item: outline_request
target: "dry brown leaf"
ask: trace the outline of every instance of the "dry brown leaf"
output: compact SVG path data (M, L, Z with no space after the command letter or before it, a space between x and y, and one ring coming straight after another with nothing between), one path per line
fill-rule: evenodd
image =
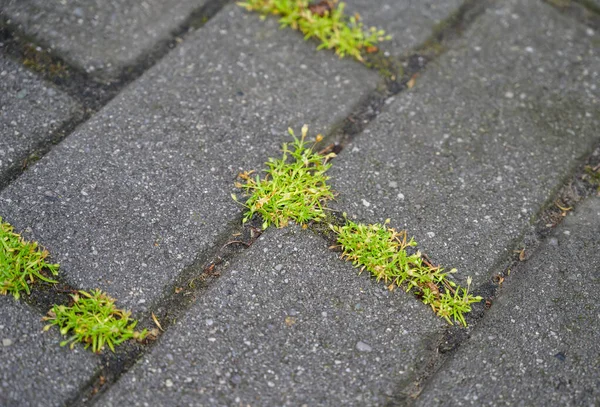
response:
M416 80L418 76L418 74L414 74L407 83L406 85L408 89L412 89L416 83Z
M308 6L308 10L309 9L311 13L318 15L322 17L333 9L333 5L331 1L327 0L324 0L316 4L312 4Z
M162 327L154 313L152 313L152 318L154 322L159 329L164 332L163 328Z

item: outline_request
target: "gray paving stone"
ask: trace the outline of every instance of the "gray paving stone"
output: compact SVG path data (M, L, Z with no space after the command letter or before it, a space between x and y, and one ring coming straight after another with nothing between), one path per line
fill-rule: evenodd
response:
M159 344L113 387L98 404L104 406L159 404L199 406L236 405L382 405L400 383L411 378L416 365L421 364L428 339L437 334L445 324L415 298L401 291L390 292L381 284L364 275L358 276L355 268L338 258L338 254L328 250L324 240L310 232L294 228L270 229L247 251L234 262L215 284L161 340Z
M374 26L379 29L383 29L392 36L392 39L381 44L382 49L389 52L393 55L399 56L421 44L431 35L434 27L440 22L451 16L461 4L462 0L349 0L345 0L347 14L351 15L358 12L366 28Z
M478 405L534 405L593 406L600 400L600 378L598 371L600 364L600 307L597 298L600 282L600 198L590 198L565 219L556 232L509 282L483 322L477 328L470 340L436 376L419 398L417 405Z
M54 132L68 121L78 118L81 114L81 109L75 101L52 86L41 81L32 73L17 63L0 54L0 185L5 183L10 176L22 168L23 162L35 149L40 144L48 143L52 140Z
M192 11L205 4L207 0L146 0L142 2L134 0L103 1L99 0L71 0L57 1L35 0L0 0L0 9L5 15L20 26L26 34L36 37L53 48L64 58L72 64L105 79L109 79L119 74L120 70L131 65L160 41L170 38L170 33L176 29Z
M189 40L125 91L0 195L0 214L19 231L31 228L33 238L46 246L73 286L89 289L98 287L108 291L127 308L145 309L199 253L210 248L216 238L228 230L228 223L241 214L242 208L232 200L233 184L239 170L260 169L269 156L279 156L281 143L291 140L286 130L290 125L299 131L303 123L323 133L348 114L350 109L377 81L377 75L351 60L341 61L332 53L317 52L294 32L279 30L276 20L263 21L234 5L223 11Z
M71 350L67 347L59 347L62 338L57 329L42 333L44 323L40 316L26 305L16 301L12 297L0 296L0 405L7 407L20 406L63 406L68 400L76 395L80 387L84 386L93 376L100 362L96 356L80 347Z
M600 9L600 0L589 0L596 8ZM585 2L581 2L584 4L585 4Z
M336 207L371 222L392 218L392 226L408 229L434 261L459 269L461 279L471 274L477 285L490 277L490 267L507 257L511 242L519 238L530 225L530 220L547 200L551 193L569 174L578 161L600 137L600 49L594 44L599 38L588 35L586 28L541 2L512 2L498 3L473 24L456 47L428 67L413 89L390 100L386 110L341 155L331 170L332 185L340 194ZM534 18L537 24L528 24Z

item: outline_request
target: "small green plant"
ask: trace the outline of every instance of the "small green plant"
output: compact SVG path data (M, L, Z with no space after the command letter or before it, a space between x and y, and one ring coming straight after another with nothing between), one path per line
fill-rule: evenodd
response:
M291 149L288 143L283 143L283 155L281 159L268 158L266 176L262 179L257 174L254 179L250 176L253 172L246 172L239 175L246 183L237 182L236 186L244 190L250 196L243 205L248 209L244 216L244 224L257 213L262 216L264 230L272 223L277 227L285 227L291 220L303 225L312 220L322 220L325 216L323 205L325 201L333 199L333 194L326 182L329 178L324 174L332 165L327 161L336 155L332 153L323 156L313 152L306 139L308 129L306 125L302 129L302 137L298 139L291 128L287 130L294 140ZM320 141L322 137L318 135L316 141ZM236 195L232 194L233 199L237 201Z
M464 314L471 311L470 304L481 301L481 297L469 294L471 278L467 280L467 288L460 287L454 282L448 279L448 273L443 272L442 268L434 266L418 251L410 255L406 248L418 246L412 238L408 241L406 231L397 232L395 229L387 227L388 219L384 225L376 224L372 225L358 224L346 219L346 224L342 226L330 225L334 232L338 235L337 240L343 250L342 257L352 262L354 266L361 267L361 271L368 270L378 281L383 280L391 290L397 287L405 287L406 292L412 292L426 304L430 305L434 312L451 324L456 322L466 327ZM453 273L457 271L453 269L449 273Z
M377 52L377 44L385 40L389 40L391 36L385 36L385 32L372 26L369 30L365 30L358 14L349 17L344 14L345 2L337 4L337 0L324 0L317 4L310 4L309 0L246 0L237 4L250 11L255 11L265 15L271 14L281 16L279 20L281 27L290 27L303 33L305 40L315 37L321 43L317 49L334 49L338 56L350 55L362 62L363 60L362 52Z
M584 177L591 185L597 186L597 189L599 193L600 191L600 165L594 167L587 165L584 169L585 172Z
M37 280L44 281L50 283L56 283L56 281L44 275L44 271L53 275L58 275L59 264L50 264L45 261L49 253L45 250L40 250L36 242L27 242L18 234L13 232L13 228L10 224L3 222L0 216L0 294L4 295L12 294L15 299L19 299L23 291L30 295L30 285Z
M93 352L98 353L107 345L114 352L115 346L129 339L143 340L149 334L145 328L142 332L133 330L138 322L130 319L130 312L116 308L114 299L99 290L94 290L89 293L82 290L72 296L73 302L72 306L54 305L44 320L51 322L43 328L45 332L54 325L58 326L62 335L70 335L67 340L60 342L61 347L70 344L71 350L77 342L85 343L85 348L92 347Z

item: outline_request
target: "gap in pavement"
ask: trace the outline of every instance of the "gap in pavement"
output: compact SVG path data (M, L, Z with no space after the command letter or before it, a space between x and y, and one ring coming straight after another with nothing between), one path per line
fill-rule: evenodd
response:
M7 186L32 164L51 150L53 146L59 143L104 106L129 84L139 77L186 38L188 34L203 26L223 8L231 0L212 0L191 13L183 23L171 33L170 38L157 43L150 52L143 55L130 66L124 68L118 78L109 83L102 83L83 70L67 63L64 59L50 50L44 42L25 34L4 16L0 16L0 51L23 65L28 60L27 68L45 80L52 83L83 106L83 113L67 121L53 133L52 137L39 143L32 148L28 159L19 166L14 166L0 185L0 190Z
M371 121L375 119L386 104L391 102L392 97L412 87L420 74L426 67L428 63L438 58L448 49L452 47L454 41L460 37L465 30L494 0L465 0L461 6L447 18L436 25L428 39L414 49L401 56L394 56L382 57L377 54L366 56L366 65L378 71L383 78L383 83L375 90L361 101L350 115L337 126L324 139L320 146L324 147L331 151L338 153L360 134Z
M599 6L591 0L540 0L552 6L561 12L573 18L595 30L600 30L600 6Z
M569 211L576 209L577 205L589 197L598 194L598 187L585 180L585 167L589 165L593 168L600 165L600 140L594 151L581 157L577 164L556 190L552 192L542 208L534 217L531 222L534 227L534 231L525 231L510 244L509 256L498 260L491 268L489 274L490 280L482 285L473 288L472 292L483 297L482 302L474 304L472 312L466 315L466 320L469 325L467 329L455 326L448 326L437 344L431 347L431 353L429 358L417 373L417 379L409 385L397 390L389 406L402 406L411 405L445 363L452 358L461 345L469 339L471 334L487 314L495 299L501 292L503 282L510 279L523 268L527 261L538 249L541 243L563 220L565 211L560 209L557 204Z

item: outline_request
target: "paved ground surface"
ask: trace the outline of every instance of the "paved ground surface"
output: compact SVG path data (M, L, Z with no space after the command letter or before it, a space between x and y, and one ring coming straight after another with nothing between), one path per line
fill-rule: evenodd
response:
M20 301L0 297L0 404L10 406L115 405L552 405L596 405L600 402L599 349L600 311L594 300L600 276L600 200L585 171L600 164L600 16L591 1L348 1L347 10L394 36L370 68L352 60L341 60L290 30L279 30L276 19L263 20L224 0L115 2L1 0L0 5L0 215L28 238L37 239L61 265L61 288L104 289L151 329L154 313L165 330L156 341L141 345L127 344L116 355L61 348L58 330L42 333L42 317L54 299L64 299L64 293L46 288ZM469 317L469 329L448 326L414 297L398 290L392 292L340 259L323 231L293 227L261 233L251 225L241 226L242 209L230 198L238 172L261 168L268 157L278 156L290 126L298 130L304 123L341 149L330 173L338 197L332 207L367 223L391 219L392 226L407 229L433 261L458 270L457 281L472 275L474 291L486 298ZM59 78L47 73L59 65L66 69ZM39 56L32 65L31 49Z

